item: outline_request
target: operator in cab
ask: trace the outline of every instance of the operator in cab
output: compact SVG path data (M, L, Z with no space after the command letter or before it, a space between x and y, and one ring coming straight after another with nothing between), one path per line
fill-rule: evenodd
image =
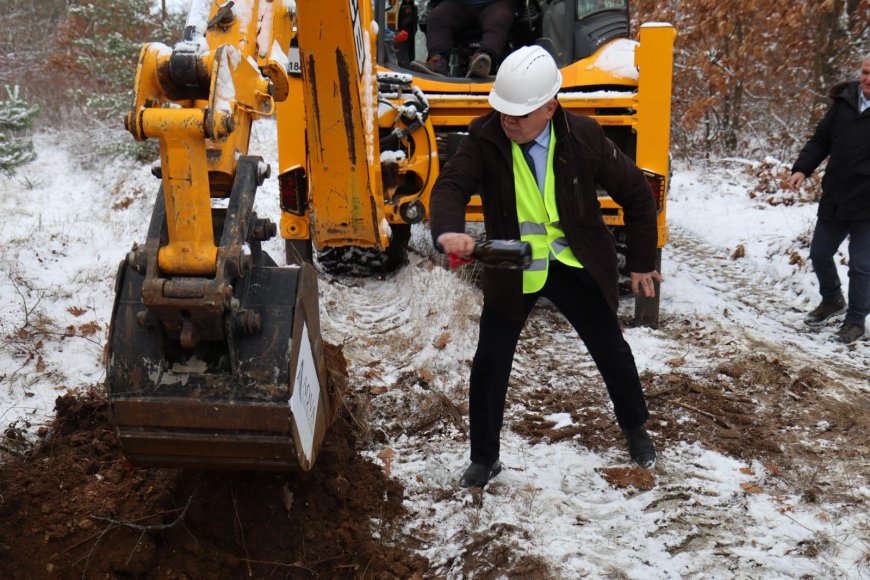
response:
M448 255L468 256L474 251L475 239L465 233L465 209L473 192L481 195L487 239L521 239L532 246L532 263L526 271L484 269L482 280L484 303L479 324L479 338L470 373L470 463L460 480L460 487L481 487L501 471L500 441L508 384L516 346L524 324L539 298L544 297L557 307L580 336L603 378L632 460L643 469L654 468L657 450L644 426L649 415L632 351L623 336L618 316L618 264L614 240L604 221L596 192L600 185L624 208L628 239L626 256L633 292L654 298L655 283L663 280L655 268L657 235L655 199L641 170L610 141L597 121L565 111L556 100L563 79L554 59L540 46L525 46L508 55L500 67L488 99L495 111L474 120L454 156L446 163L431 193L431 231L434 245Z
M426 39L428 56L425 63L415 61L410 64L411 69L421 73L445 76L449 74L449 61L450 53L464 32L479 26L481 32L480 47L470 59L466 75L470 78L487 78L494 64L500 61L507 46L509 36L514 20L514 0L440 0L437 4L430 2L430 10L426 18Z

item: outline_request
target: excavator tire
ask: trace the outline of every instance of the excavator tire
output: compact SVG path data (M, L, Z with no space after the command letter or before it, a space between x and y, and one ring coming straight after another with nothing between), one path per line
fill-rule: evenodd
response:
M407 252L411 234L411 224L406 224L392 224L393 236L391 242L385 251L355 246L335 247L327 247L317 251L317 261L321 270L328 274L366 277L394 272L408 263Z

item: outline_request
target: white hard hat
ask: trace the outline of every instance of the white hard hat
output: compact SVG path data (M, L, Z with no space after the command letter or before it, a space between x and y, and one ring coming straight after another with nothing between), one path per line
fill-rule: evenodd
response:
M558 92L561 86L562 77L557 65L551 55L542 47L535 45L522 47L510 54L501 64L488 98L490 105L496 110L507 115L520 116L532 112L551 100Z

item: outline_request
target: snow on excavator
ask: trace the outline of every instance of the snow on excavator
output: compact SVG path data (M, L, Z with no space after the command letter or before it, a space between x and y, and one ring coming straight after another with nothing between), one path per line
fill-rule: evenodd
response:
M315 259L322 270L348 273L392 270L404 263L412 225L427 219L430 192L442 164L453 152L471 120L489 109L486 98L492 80L415 75L407 68L415 53L417 6L412 0L392 4L385 0L192 0L182 40L173 47L148 43L141 51L127 127L136 139L158 139L161 158L152 169L161 182L145 243L135 246L119 267L107 355L107 379L112 417L125 456L142 466L287 470L312 468L333 413L320 328ZM611 138L647 172L659 206L659 248L665 244L673 32L671 25L642 26L638 42L628 40L628 8L625 0L521 0L512 47L535 42L548 49L562 68L563 88L558 97L564 107L597 118ZM278 118L280 226L254 213L254 194L271 171L261 158L247 155L252 121L273 114ZM260 246L279 231L284 238L288 266L279 266ZM601 205L619 244L623 223L621 209L602 192ZM637 299L636 319L654 325L658 317L658 292L655 300ZM450 57L456 71L473 51L473 38ZM483 221L479 197L467 209L467 222ZM410 38L402 47L394 43L400 37Z

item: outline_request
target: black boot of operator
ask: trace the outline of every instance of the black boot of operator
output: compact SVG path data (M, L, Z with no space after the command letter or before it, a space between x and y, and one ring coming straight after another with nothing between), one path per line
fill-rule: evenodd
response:
M446 57L438 53L429 56L425 63L418 61L414 61L409 64L409 68L416 72L437 76L448 76L449 70L449 63Z
M484 487L489 480L497 475L501 472L502 467L498 459L494 463L490 464L472 462L461 477L459 485L463 488L470 488L468 487L480 488Z
M628 430L623 430L624 435L628 444L630 456L635 463L640 467L644 469L652 469L656 463L656 449L645 427L641 426L636 428Z
M823 300L816 308L806 315L804 322L807 326L815 327L822 326L828 320L834 316L842 313L846 311L846 303L844 298L841 293L838 297L828 300Z
M492 65L492 58L485 52L476 52L470 60L467 75L468 78L487 78L490 73Z

